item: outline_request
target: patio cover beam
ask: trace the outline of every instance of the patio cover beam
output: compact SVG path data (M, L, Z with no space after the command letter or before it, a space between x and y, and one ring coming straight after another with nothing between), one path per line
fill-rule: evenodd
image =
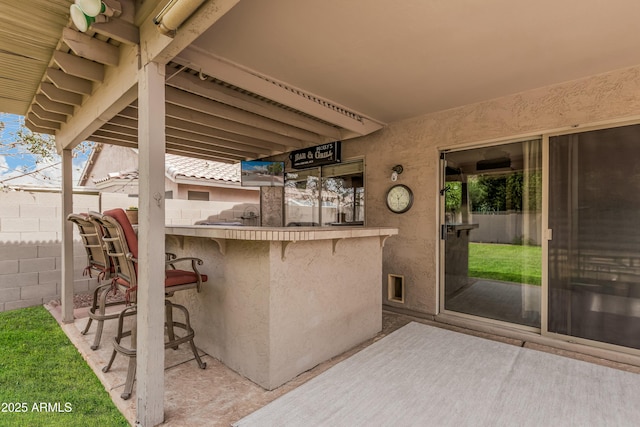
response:
M243 146L253 147L274 152L285 152L306 146L303 141L298 140L250 126L245 124L227 120L198 111L168 103L166 107L166 124L168 128L180 129L217 138L221 140L233 142ZM117 114L117 117L136 120L138 115L136 108L133 103ZM231 144L232 148L237 148L235 144Z
M250 71L227 60L218 57L204 50L194 46L190 46L181 52L174 60L177 64L200 70L208 75L261 96L323 120L345 129L349 133L354 133L358 135L366 135L382 128L383 124L328 100L322 99L312 94L306 93L296 88Z
M137 397L136 418L139 424L145 427L158 425L164 421L164 292L165 270L164 258L165 246L165 134L164 65L152 62L143 66L139 73L138 95L139 103L139 207L140 211L139 232L139 251L137 305L137 380L136 393Z
M277 134L317 144L327 142L325 138L317 134L249 112L237 108L177 89L173 87L167 86L166 91L167 102L211 115L217 117L231 121L245 124L258 129L262 129Z
M236 161L248 159L253 159L271 154L269 150L261 149L254 147L250 147L213 137L209 135L193 133L182 129L175 129L166 127L167 142L172 142L187 147L195 147L215 152L222 157ZM126 140L132 143L136 144L138 140L137 129L116 125L111 121L93 134L103 137Z
M301 140L282 135L245 124L217 117L185 107L169 104L166 111L167 116L180 119L186 121L191 121L217 129L250 137L281 145L293 149L301 148L314 144L307 144Z
M73 309L74 309L73 299L74 291L74 267L73 232L72 223L66 220L67 216L73 212L73 193L72 170L72 162L73 158L71 149L66 149L62 151L62 188L61 197L62 213L61 217L62 241L62 270L61 297L63 322L70 323L74 321Z
M180 72L167 79L167 85L174 87L183 91L193 93L217 102L227 105L280 122L289 124L291 126L325 137L324 142L340 139L340 130L336 127L321 122L317 120L283 108L250 95L232 89L195 75L185 72ZM167 73L176 70L172 68L167 70Z
M92 82L89 80L70 75L61 70L49 66L46 71L46 76L54 85L60 89L84 95L89 95L92 91Z
M92 95L85 100L81 107L76 109L75 113L61 128L56 135L56 144L59 151L65 148L72 148L88 138L95 131L124 108L137 98L138 51L137 47L122 45L120 53L119 67L113 67L105 74L104 81L97 88Z

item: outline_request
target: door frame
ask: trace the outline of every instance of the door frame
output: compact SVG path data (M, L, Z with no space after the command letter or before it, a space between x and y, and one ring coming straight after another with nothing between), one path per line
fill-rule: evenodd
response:
M438 309L436 316L442 315L446 318L468 320L474 323L532 332L542 337L558 341L635 356L640 356L640 350L602 342L550 332L548 328L549 313L548 308L549 289L548 284L549 264L549 241L553 239L552 230L549 229L549 171L550 159L549 145L550 137L640 124L640 116L629 118L596 122L586 125L575 125L540 133L535 133L523 135L512 138L504 138L457 146L450 146L438 147L439 165L439 180L437 188L438 218L437 228L438 242L437 246L438 268L437 276L439 281L437 289ZM441 237L441 229L445 219L445 209L442 191L445 183L445 172L446 160L444 156L449 153L478 148L497 146L529 140L536 138L541 138L542 160L542 231L541 242L542 250L541 305L540 309L541 321L540 329L452 311L445 309L445 242Z
M640 356L640 350L613 344L552 332L548 331L548 307L549 289L548 285L549 275L549 243L553 238L553 233L549 226L549 179L550 157L550 137L567 135L640 124L640 118L608 121L582 126L578 125L559 131L542 134L542 165L543 169L542 220L543 241L542 256L542 273L541 318L541 336L566 342L623 353Z
M442 236L445 219L444 189L446 176L446 154L481 148L487 148L539 139L541 140L543 157L542 162L543 171L542 184L542 230L541 243L543 247L542 264L542 274L545 275L544 240L545 213L546 203L545 196L546 182L544 174L545 169L544 158L544 135L534 133L523 135L518 137L495 140L479 143L456 146L450 146L438 148L439 164L439 176L438 189L439 195L437 199L438 207L438 250L437 248L439 270L437 276L439 281L437 289L438 306L438 315L446 315L485 324L541 334L541 328L533 327L454 311L445 309L445 261L446 257L445 242ZM544 296L544 291L541 291L541 306ZM546 282L543 276L541 287ZM541 307L541 322L543 322L542 316L543 312Z

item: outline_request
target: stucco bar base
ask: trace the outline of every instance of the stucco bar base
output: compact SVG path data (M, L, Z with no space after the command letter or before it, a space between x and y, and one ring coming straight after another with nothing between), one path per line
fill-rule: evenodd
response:
M276 388L303 372L373 337L382 327L381 291L382 277L382 248L386 238L397 233L395 228L312 229L255 228L227 229L220 227L186 226L182 227L167 227L166 250L182 256L196 256L204 260L201 271L210 277L199 294L194 291L179 292L174 298L189 308L197 346L232 369L268 390Z

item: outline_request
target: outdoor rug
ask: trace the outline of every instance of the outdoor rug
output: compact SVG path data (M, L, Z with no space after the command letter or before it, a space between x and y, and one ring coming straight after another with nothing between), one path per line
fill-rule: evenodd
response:
M640 426L640 375L542 352L454 332L413 322L407 325L234 424L239 427L260 426L549 426Z

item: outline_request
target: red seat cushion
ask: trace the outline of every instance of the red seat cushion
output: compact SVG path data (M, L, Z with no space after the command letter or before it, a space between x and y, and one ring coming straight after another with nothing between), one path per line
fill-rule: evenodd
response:
M190 271L180 270L174 270L170 269L165 271L165 288L169 288L175 286L183 285L197 282L197 277L195 273ZM116 283L122 286L129 288L128 292L134 291L137 289L137 285L135 288L130 288L130 283L124 279L120 277L115 279ZM204 284L208 279L207 275L202 274L201 277Z
M123 209L118 208L105 211L104 215L113 217L120 225L123 231L130 251L135 259L138 259L138 244L137 235ZM165 271L165 288L197 282L197 275L191 271L169 269ZM116 281L121 285L129 287L131 285L120 277ZM209 279L206 275L201 275L203 284ZM133 263L137 274L137 263Z
M165 270L165 287L168 287L193 283L197 282L197 276L194 272L190 271L180 270L171 270ZM201 275L202 281L204 284L209 278L205 275Z
M124 233L127 244L132 255L135 259L139 259L138 254L138 242L136 233L127 216L124 210L120 208L108 210L102 214L113 217L120 225Z

